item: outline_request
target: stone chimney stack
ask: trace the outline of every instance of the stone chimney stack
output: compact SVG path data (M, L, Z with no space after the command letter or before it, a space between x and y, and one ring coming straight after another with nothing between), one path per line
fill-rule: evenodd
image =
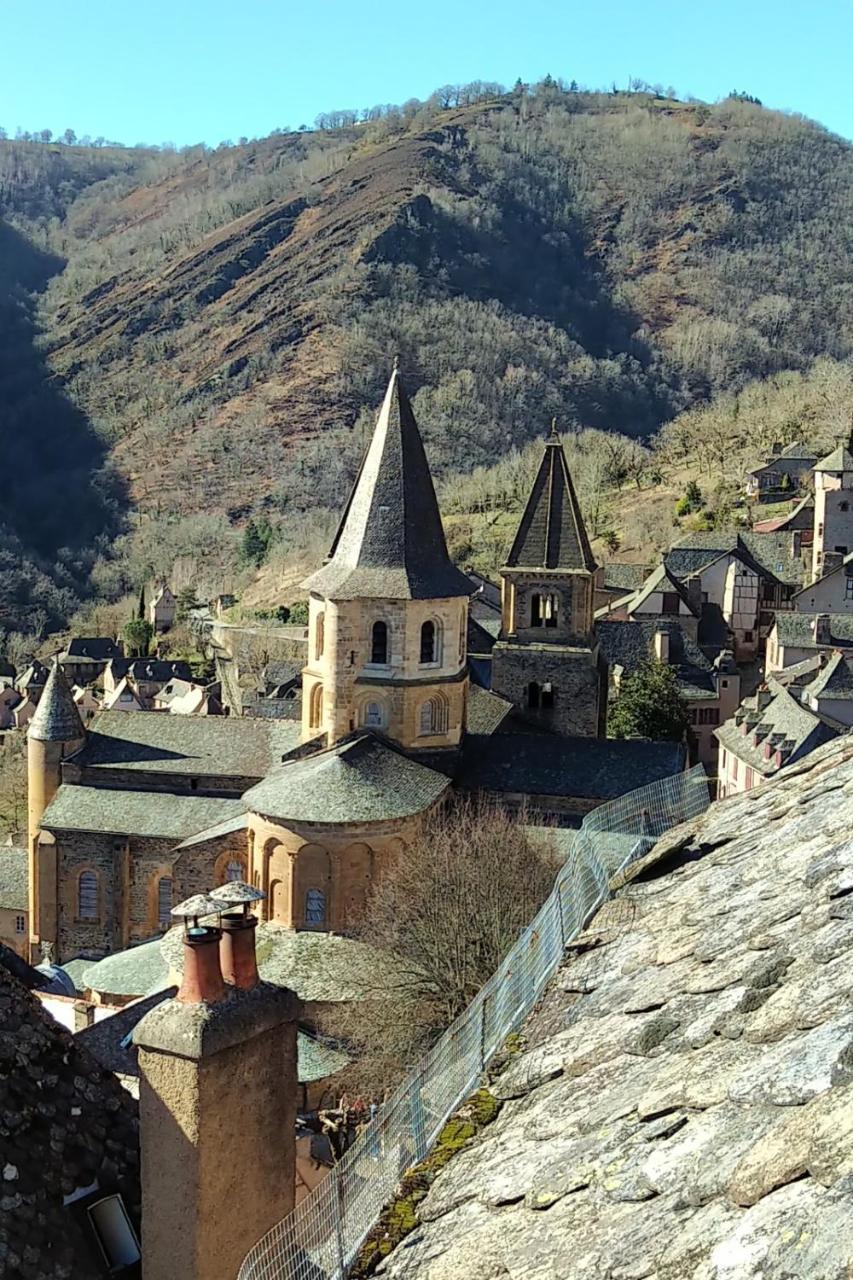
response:
M173 1280L177 1275L199 1280L233 1280L250 1248L293 1208L295 1191L295 1125L298 1088L296 1039L299 1003L293 992L258 980L254 943L254 918L247 915L247 902L264 895L246 885L223 885L216 895L196 895L172 911L185 922L183 977L178 996L155 1007L139 1022L133 1037L139 1051L143 1280ZM209 918L224 912L222 926L211 927ZM242 914L228 912L230 906L242 907Z

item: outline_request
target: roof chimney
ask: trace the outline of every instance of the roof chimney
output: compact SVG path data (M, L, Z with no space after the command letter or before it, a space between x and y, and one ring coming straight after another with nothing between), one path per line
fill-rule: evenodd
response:
M236 1276L244 1257L257 1241L292 1209L295 1196L295 1125L298 1090L296 1040L300 1003L291 990L258 981L254 945L255 918L249 915L246 893L263 896L241 884L222 886L218 895L197 895L173 910L185 923L184 973L178 997L157 1005L138 1023L133 1036L139 1051L143 1280L173 1280L177 1276L214 1280ZM221 929L204 922L226 909L241 890L240 910L225 913ZM220 960L225 962L225 983Z

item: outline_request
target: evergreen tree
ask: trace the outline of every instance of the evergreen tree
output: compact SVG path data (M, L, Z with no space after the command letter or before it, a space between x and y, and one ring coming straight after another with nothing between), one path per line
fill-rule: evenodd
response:
M181 623L186 621L191 610L196 607L198 603L196 595L196 591L194 587L184 587L179 590L176 596L176 621Z
M699 485L695 480L691 480L687 486L685 492L685 497L690 511L696 511L700 510L703 504L703 496Z
M145 587L144 584L141 588L137 612L137 618L145 620L146 612Z
M656 659L649 658L630 676L622 682L618 699L610 704L608 719L608 735L615 738L642 737L658 740L682 740L689 726L687 707L678 687L676 671L673 667Z
M150 623L142 618L134 617L127 622L123 630L123 635L127 656L132 657L143 657L148 655L153 635L153 629Z

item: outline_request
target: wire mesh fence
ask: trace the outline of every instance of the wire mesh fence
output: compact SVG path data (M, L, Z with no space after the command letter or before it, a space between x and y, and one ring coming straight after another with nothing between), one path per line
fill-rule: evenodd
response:
M477 996L404 1081L321 1184L253 1247L242 1264L237 1280L343 1280L360 1247L405 1171L426 1156L448 1117L477 1084L492 1057L532 1008L571 942L608 895L611 877L649 850L665 831L703 812L709 802L707 778L701 765L689 771L644 787L597 808L584 819L547 901Z

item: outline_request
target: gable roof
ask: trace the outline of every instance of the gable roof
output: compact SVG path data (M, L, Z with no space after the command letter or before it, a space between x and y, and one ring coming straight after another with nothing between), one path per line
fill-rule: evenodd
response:
M831 452L819 461L813 468L815 472L821 472L840 473L853 470L853 457L847 444L840 443Z
M336 533L326 564L302 584L309 591L331 599L376 598L405 599L436 599L471 595L476 587L450 561L431 474L414 414L395 363L369 448L365 456Z
M822 615L802 613L790 610L779 610L775 616L775 629L778 642L784 646L808 649L825 649L829 647L848 648L853 647L853 614L830 614ZM815 620L820 615L828 618L830 639L825 642L819 642L815 639L813 631Z
M140 1209L138 1114L136 1104L111 1073L105 1070L42 1008L37 999L0 964L0 1112L2 1127L2 1210L0 1214L0 1270L11 1276L37 1276L49 1280L99 1280L107 1273L81 1220L62 1200L76 1191L98 1183L102 1192L120 1191L138 1230Z
M122 648L114 639L102 637L77 637L70 640L66 650L61 659L70 659L97 662L105 661L109 659L122 656Z
M849 998L853 937L845 904L853 869L853 842L843 839L853 823L853 742L834 742L762 788L717 804L663 838L576 940L519 1036L521 1045L490 1085L504 1106L497 1118L438 1173L420 1206L418 1229L381 1263L386 1280L477 1280L495 1276L572 1280L655 1276L656 1280L838 1280L850 1267L850 1045L853 1028Z
M830 658L818 675L803 689L804 695L815 698L823 697L830 700L853 700L853 669L849 658L840 652L836 652Z
M117 791L104 787L62 783L44 812L40 825L47 830L76 830L135 836L141 838L155 837L182 840L241 817L244 807L241 800L205 796L176 794L167 791L122 789ZM120 715L137 714L129 712Z
M785 688L769 678L767 685L772 697L764 704L765 695L761 689L753 697L745 699L733 718L725 722L716 732L717 738L725 748L759 773L766 775L774 773L784 765L793 763L805 754L836 736L836 731L815 713L801 703ZM774 759L776 751L782 752L781 764ZM765 748L770 745L770 757L765 759Z
M325 823L393 820L423 812L433 804L449 786L449 778L402 755L370 733L360 733L314 755L290 761L244 794L245 808L266 818L313 823Z
M596 566L560 438L552 429L520 523L505 565L511 568L595 572Z
M666 563L662 563L651 572L641 587L626 600L616 602L619 606L624 608L630 613L638 611L645 602L655 593L675 593L691 614L696 615L696 610L690 603L686 590L676 576L669 572Z
M60 666L56 663L51 670L28 730L29 737L42 742L69 742L84 737L84 730L81 718L66 677Z
M668 664L674 668L682 695L687 698L699 700L715 698L717 694L713 665L675 619L661 619L654 622L627 620L606 620L596 623L596 637L609 667L620 665L627 676L631 674L654 652L654 637L657 632L665 631L669 637L669 655Z
M300 743L301 727L289 722L237 717L189 717L130 711L103 711L92 720L84 748L75 756L75 762L87 769L115 769L206 776L263 777Z

